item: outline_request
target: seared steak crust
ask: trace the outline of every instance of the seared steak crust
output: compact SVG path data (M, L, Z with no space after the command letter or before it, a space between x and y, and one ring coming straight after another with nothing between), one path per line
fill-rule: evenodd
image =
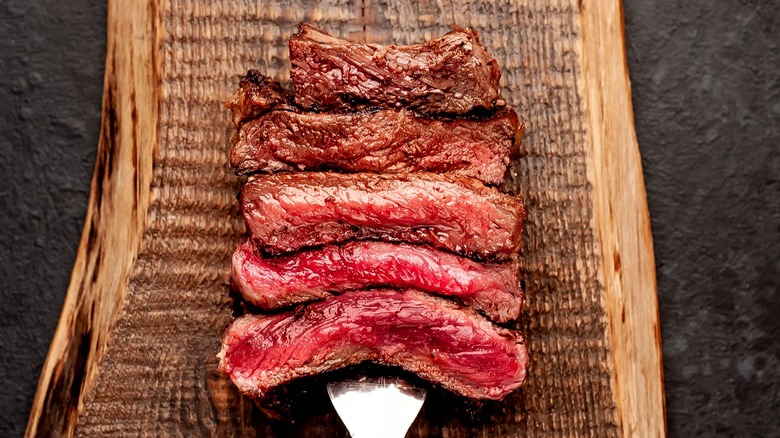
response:
M290 173L251 177L241 191L241 206L246 224L252 238L261 249L273 254L295 251L303 248L355 239L367 239L428 244L454 252L483 259L507 260L520 250L526 209L520 198L504 194L473 179L450 174L414 173L389 176L369 173L345 174L315 172L311 173Z
M239 128L243 123L273 109L294 109L292 91L282 88L280 84L263 75L258 70L249 70L246 75L241 78L238 89L226 103L226 107L231 110L233 124Z
M510 159L519 144L522 127L515 112L506 107L487 116L466 118L424 118L411 111L390 109L337 114L279 110L267 112L256 119L243 124L234 138L231 153L231 166L241 173L305 170L336 170L350 172L367 172L390 173L425 171L440 173L450 172L479 179L489 184L502 183Z
M296 94L296 103L303 107L318 110L337 110L373 107L409 107L426 114L437 113L466 114L475 109L492 109L498 101L500 72L497 63L481 44L475 31L457 27L440 38L420 44L407 46L364 44L354 43L334 37L308 24L303 24L289 42L292 80Z

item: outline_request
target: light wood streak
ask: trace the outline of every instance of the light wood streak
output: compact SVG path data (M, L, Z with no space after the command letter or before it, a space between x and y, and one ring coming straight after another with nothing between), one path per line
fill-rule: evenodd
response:
M25 436L72 436L86 395L91 390L115 320L123 305L130 277L142 240L150 197L153 163L158 140L157 125L159 100L159 19L156 2L110 0L108 4L107 47L100 140L84 227L62 312L40 377Z
M635 134L628 67L625 52L623 10L620 1L584 0L582 4L584 76L591 138L589 160L589 175L594 189L594 221L598 237L602 264L600 277L603 282L608 314L614 367L613 380L623 435L627 437L660 437L666 435L663 371L655 265L649 215L638 144Z

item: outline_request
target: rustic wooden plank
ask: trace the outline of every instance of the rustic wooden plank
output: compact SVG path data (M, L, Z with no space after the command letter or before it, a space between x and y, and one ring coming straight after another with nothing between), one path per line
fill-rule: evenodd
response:
M86 394L91 390L115 320L122 307L137 254L141 246L150 198L150 187L155 151L158 143L157 124L160 95L157 47L159 42L157 6L154 2L109 3L109 15L101 132L86 219L62 312L39 381L25 436L49 436L72 435Z
M609 318L614 367L613 384L616 393L618 412L624 436L666 436L665 410L663 386L663 369L654 258L649 216L638 145L634 129L628 66L625 51L622 5L617 2L592 2L584 2L581 8L583 27L583 61L591 140L589 176L594 188L594 215L602 262L601 273Z
M286 41L299 21L311 21L337 34L361 41L410 43L444 34L452 23L475 27L503 69L502 94L529 126L520 158L514 162L507 189L523 194L530 209L523 263L530 298L521 326L527 333L533 364L526 386L502 403L488 407L482 423L468 423L444 406L429 404L412 429L411 436L656 436L665 433L653 261L638 151L633 132L619 2L556 0L421 2L413 4L396 0L250 1L169 0L145 3L110 1L104 132L93 191L88 221L63 315L40 384L27 435L64 435L346 436L336 417L327 407L299 425L272 425L216 370L219 338L232 313L227 283L230 253L244 231L235 200L238 182L226 165L231 128L223 103L235 86L238 74L253 66L285 82L289 79ZM141 163L134 210L104 207L133 198L112 196L112 190L127 190L128 172L105 172L100 169L124 169L132 155ZM73 349L82 333L97 333L96 349ZM88 236L97 232L106 239L106 250L90 247ZM137 124L136 140L128 142L126 128ZM136 101L136 120L121 102ZM87 272L97 272L96 283L82 284ZM101 351L110 332L107 352L101 361ZM102 314L99 327L89 317ZM92 330L68 328L83 323ZM128 157L128 144L137 146Z

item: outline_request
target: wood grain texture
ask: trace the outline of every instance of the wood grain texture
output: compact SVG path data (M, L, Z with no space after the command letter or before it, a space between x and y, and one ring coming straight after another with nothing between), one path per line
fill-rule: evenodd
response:
M86 220L62 312L39 381L25 436L49 436L72 435L85 397L91 390L115 320L123 305L136 257L143 243L143 235L150 198L150 186L158 141L158 109L160 101L159 70L157 50L159 34L156 4L137 2L126 4L109 2L108 34L101 131Z
M581 10L584 33L583 65L590 127L589 176L594 188L594 220L600 247L602 281L609 319L614 368L613 383L621 425L625 436L666 436L660 332L652 237L640 156L634 128L628 67L624 46L615 42L624 40L622 5L616 2L586 2Z
M146 203L136 203L140 226L121 228L135 237L110 237L136 242L137 257L122 246L109 246L125 264L100 265L100 272L130 265L123 283L102 280L98 302L113 300L100 331L103 341L110 332L106 355L75 353L56 375L77 376L86 364L96 378L73 397L72 391L47 404L38 401L27 432L31 436L60 431L81 436L134 435L237 436L347 436L334 413L326 408L294 426L271 424L217 370L216 354L222 331L232 317L228 280L231 253L244 231L235 197L239 182L227 166L231 127L223 104L246 69L253 66L284 82L290 81L286 41L300 21L313 22L334 33L359 41L413 43L445 33L453 23L474 27L503 70L502 93L527 125L527 133L506 188L523 194L530 210L523 263L529 299L520 327L526 331L533 364L526 385L503 402L486 408L486 421L472 424L444 407L428 404L410 432L410 436L655 436L665 434L653 260L638 150L633 132L619 1L525 0L504 3L472 0L404 2L396 0L246 1L168 0L141 5L109 0L109 48L120 34L111 24L129 20L138 28L154 28L160 39L123 39L116 49L136 73L151 65L159 78L158 114L140 115L157 148ZM77 300L86 288L72 285L62 321L79 321L91 311L91 302ZM58 329L47 364L48 371L74 337ZM97 251L82 242L73 283ZM43 375L36 400L45 400L55 386ZM122 166L128 157L113 153L100 167ZM136 152L150 160L152 149L135 140ZM131 123L133 111L116 115L119 127ZM39 418L63 418L44 429L37 426ZM126 221L128 215L112 209L113 221ZM118 229L99 223L101 232L118 235ZM107 193L93 190L93 198L104 199ZM147 11L127 16L126 9Z

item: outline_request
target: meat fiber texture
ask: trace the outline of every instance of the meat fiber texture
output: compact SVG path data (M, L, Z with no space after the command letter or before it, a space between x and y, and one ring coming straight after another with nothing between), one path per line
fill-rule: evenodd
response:
M465 114L477 109L491 109L504 103L499 98L500 70L497 63L481 44L475 31L458 27L440 38L420 44L407 46L364 44L354 43L331 36L310 25L302 24L297 33L290 38L291 77L296 93L296 103L303 107L318 110L330 110L357 109L369 107L408 107L427 114L440 113Z
M233 123L238 129L244 122L251 120L272 109L294 108L294 97L291 91L285 89L278 83L263 75L259 71L250 69L240 80L238 89L226 103L226 107L231 110Z
M233 256L233 279L242 295L247 301L265 310L271 310L291 305L329 297L333 295L371 287L386 286L401 289L411 288L456 299L466 305L482 312L490 319L502 323L517 319L523 303L523 292L519 283L519 266L516 261L488 264L478 263L467 258L426 246L369 241L352 241L339 246L332 245L279 258L263 257L251 241L246 241L238 247Z
M427 119L405 109L397 110L389 109L337 114L278 110L268 112L242 125L234 139L231 154L231 166L241 173L305 170L336 170L350 172L367 172L390 173L425 171L440 173L450 172L479 179L488 184L499 184L503 182L507 167L519 144L522 128L516 113L506 107L484 117Z
M501 399L522 384L529 360L523 338L514 332L496 327L478 314L458 308L451 302L415 291L370 290L341 295L311 304L298 313L289 312L272 315L246 315L233 322L226 332L219 355L221 368L242 392L262 400L274 388L300 378L338 369L365 361L401 367L452 392L471 399Z
M426 244L468 256L489 260L508 260L520 251L526 210L520 198L504 194L473 179L449 174L442 175L422 172L388 176L369 173L347 174L317 172L313 173L291 173L251 177L243 187L240 200L245 222L253 240L262 249L275 255L304 248L356 239L368 239Z
M511 156L516 152L523 126L498 95L500 71L473 31L459 28L435 40L413 46L385 46L352 43L330 36L306 24L290 40L291 75L296 94L251 69L227 104L238 132L233 139L230 162L239 174L252 174L242 188L240 202L249 237L233 255L233 282L246 300L270 314L241 316L225 331L219 365L243 393L268 402L298 379L369 361L403 368L455 394L471 399L501 399L524 382L529 359L521 333L492 325L517 319L524 300L517 260L526 212L522 199L485 185L501 184Z

